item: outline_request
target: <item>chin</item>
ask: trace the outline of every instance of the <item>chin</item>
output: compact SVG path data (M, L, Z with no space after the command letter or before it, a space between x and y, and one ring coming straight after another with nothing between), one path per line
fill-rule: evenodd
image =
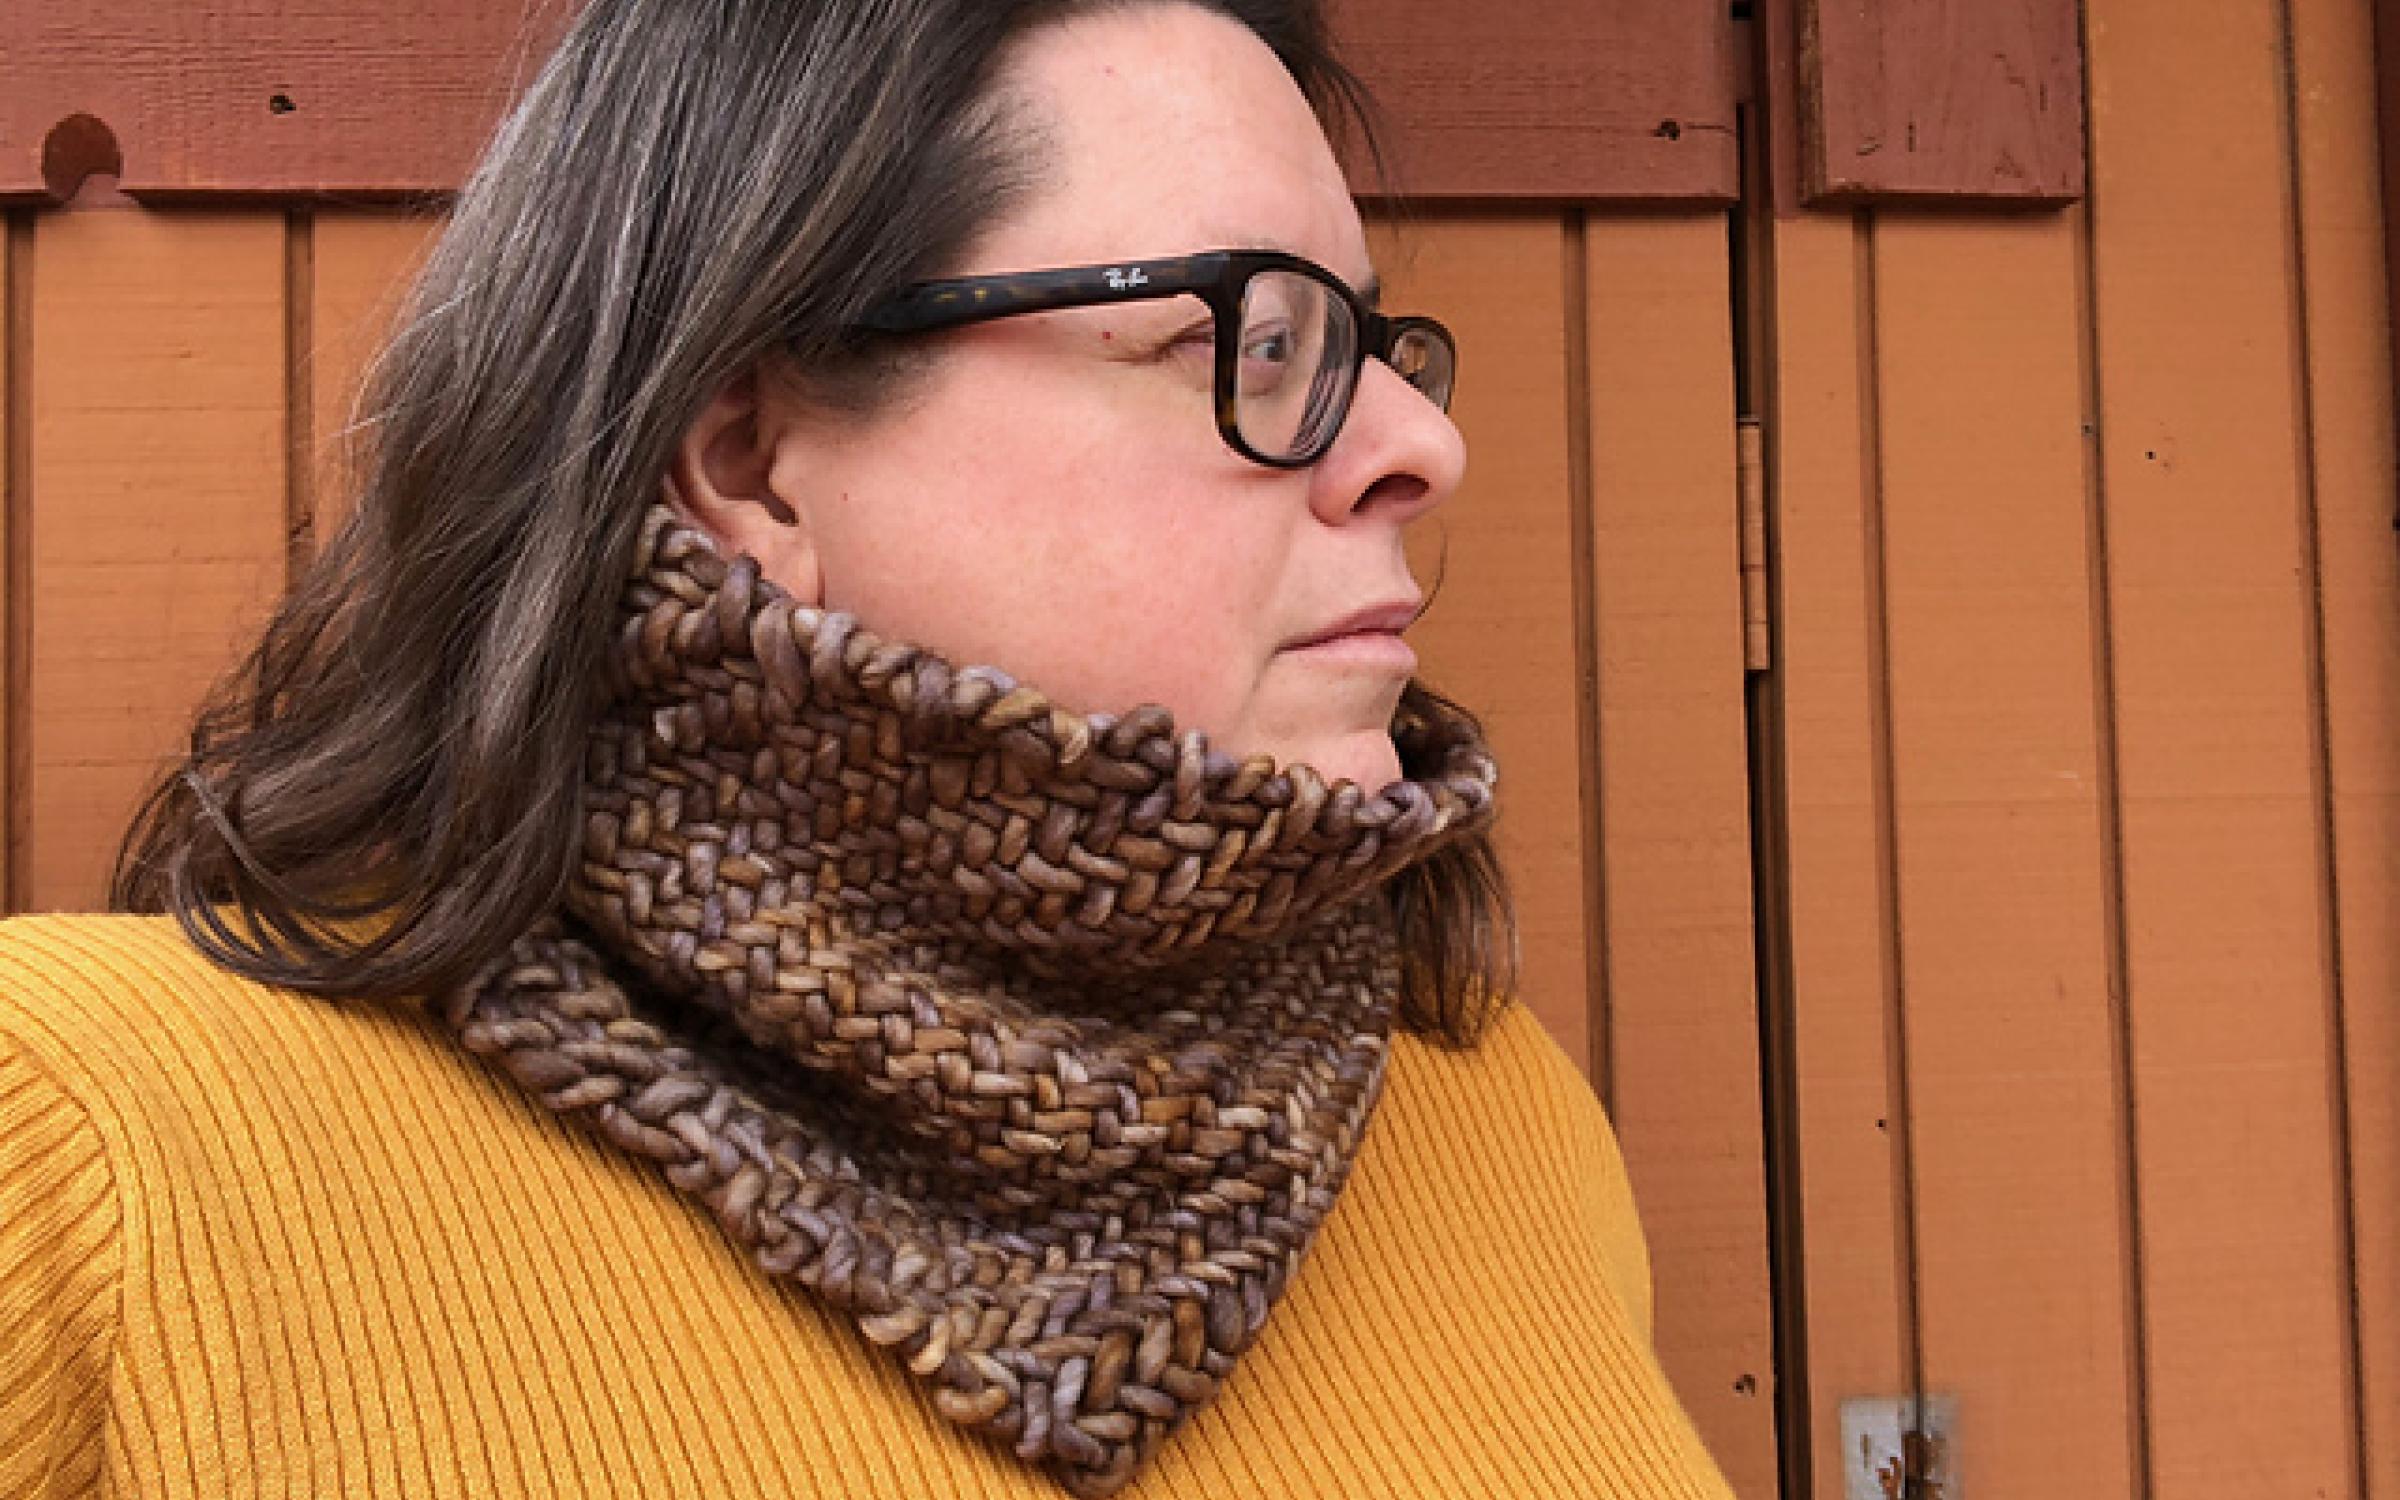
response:
M1374 795L1401 777L1401 768L1397 751L1387 732L1364 732L1331 738L1292 758L1305 762L1318 771L1329 784L1342 778L1357 783L1363 793Z

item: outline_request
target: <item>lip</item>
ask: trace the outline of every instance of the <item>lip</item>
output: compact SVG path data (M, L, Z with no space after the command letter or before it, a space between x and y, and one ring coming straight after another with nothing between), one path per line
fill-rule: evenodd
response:
M1403 676L1415 672L1418 662L1415 652L1398 632L1387 630L1358 630L1334 635L1288 649L1299 659L1320 665L1362 668Z
M1377 604L1361 609L1313 633L1287 642L1285 649L1305 649L1334 643L1350 637L1386 635L1397 641L1401 631L1414 622L1422 605L1422 600L1401 599Z

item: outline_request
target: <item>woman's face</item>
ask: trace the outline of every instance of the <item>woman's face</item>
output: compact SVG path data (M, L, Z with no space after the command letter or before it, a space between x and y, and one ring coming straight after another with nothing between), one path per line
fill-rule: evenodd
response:
M1016 316L923 336L940 342L924 382L885 414L863 420L811 413L776 395L747 415L738 389L697 422L675 466L676 490L697 517L802 600L854 613L873 631L1004 670L1074 710L1119 712L1154 701L1237 757L1263 751L1378 790L1399 775L1389 727L1411 660L1387 638L1300 649L1295 643L1366 607L1421 599L1403 556L1402 529L1451 495L1464 469L1463 441L1449 420L1380 361L1369 359L1340 438L1313 467L1281 472L1242 459L1219 438L1212 417L1207 308L1188 297ZM1035 34L1014 54L1005 80L1045 132L1049 175L1018 211L979 242L959 275L1112 262L1230 247L1281 247L1317 261L1363 291L1372 275L1360 220L1328 144L1305 100L1272 53L1241 24L1187 5L1157 4L1096 14ZM744 482L782 503L744 503Z

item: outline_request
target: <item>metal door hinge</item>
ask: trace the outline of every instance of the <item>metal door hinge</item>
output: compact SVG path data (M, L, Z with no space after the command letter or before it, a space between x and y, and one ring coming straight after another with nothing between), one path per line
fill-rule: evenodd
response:
M1840 1407L1846 1500L1964 1500L1956 1468L1957 1397L1933 1394L1920 1400L1904 1396L1843 1398Z
M1758 417L1740 417L1737 429L1737 480L1739 519L1739 548L1746 670L1753 672L1767 672L1772 666L1765 513L1766 483L1763 430Z

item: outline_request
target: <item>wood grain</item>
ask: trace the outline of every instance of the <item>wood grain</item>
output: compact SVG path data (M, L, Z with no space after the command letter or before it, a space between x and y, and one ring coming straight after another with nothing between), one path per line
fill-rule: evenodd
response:
M456 188L509 103L562 34L566 8L537 3L293 4L286 0L212 0L207 4L79 8L10 6L0 10L0 55L10 58L10 88L0 96L0 198L48 199L42 159L45 143L61 121L80 115L99 121L116 140L123 191L151 201L296 195L381 198Z
M2080 196L2085 182L2078 6L2074 0L1800 0L1799 74L1804 170L1808 195L1816 202L1906 199L2061 202Z
M1517 901L1523 940L1523 997L1572 1058L1588 1058L1595 1021L1585 979L1592 914L1587 909L1579 737L1583 732L1576 670L1566 386L1566 327L1561 276L1561 221L1549 213L1422 221L1398 239L1379 233L1374 248L1391 307L1432 310L1451 328L1460 345L1460 383L1452 408L1471 455L1465 485L1445 506L1410 529L1409 558L1421 586L1440 593L1413 635L1429 681L1485 718L1504 776L1498 837Z
M23 801L20 771L22 728L22 662L29 635L23 615L26 561L21 552L23 511L28 474L22 406L31 322L24 275L16 263L31 239L31 226L17 213L0 211L0 695L0 793L5 793L3 826L13 829L23 821ZM13 911L19 879L12 834L0 833L11 847L0 850L0 912Z
M2365 0L2372 7L2371 19L2351 21L2351 41L2355 46L2361 24L2368 34L2374 73L2374 130L2379 147L2380 179L2377 185L2384 224L2400 224L2400 0ZM2387 307L2400 310L2400 235L2387 232L2383 245ZM2392 366L2400 371L2400 317L2390 321L2387 330ZM2348 0L2353 8L2360 0Z
M2291 7L2299 220L2317 588L2315 627L2320 643L2339 1030L2331 1072L2345 1104L2350 1245L2362 1496L2400 1496L2400 1197L2388 1185L2400 1182L2400 1005L2400 828L2400 548L2394 547L2394 444L2387 266L2390 221L2378 211L2376 57L2366 13L2352 0L2295 0Z
M1897 941L1891 907L1892 822L1881 613L1880 539L1870 526L1877 519L1872 308L1862 286L1865 233L1849 216L1780 218L1773 228L1774 351L1769 412L1777 578L1775 716L1768 727L1779 755L1787 907L1795 1144L1799 1170L1802 1288L1795 1292L1805 1332L1814 1500L1844 1500L1841 1399L1912 1391L1916 1340L1900 1045Z
M162 217L126 207L41 216L35 226L29 489L24 509L31 560L28 780L21 908L89 909L104 900L106 871L140 791L185 739L198 698L255 633L284 584L284 384L283 217L277 213Z
M406 285L442 224L439 216L326 210L315 213L311 285L311 341L305 377L310 409L311 502L309 511L314 537L320 545L349 514L355 501L352 433L361 378L392 329Z
M2311 630L2296 263L2278 9L2263 4L2219 9L2203 27L2171 0L2093 0L2093 282L2124 878L2124 922L2137 1142L2151 1481L2159 1494L2218 1498L2356 1494L2338 1172L2324 827Z
M1871 237L1883 655L1888 673L1894 921L1906 1075L1919 1363L1924 1390L1960 1400L1959 1471L1977 1492L2058 1500L2122 1500L2139 1492L2129 1461L2134 1420L2123 1138L2111 997L2110 893L2096 724L2075 239L2059 218L1996 221L1878 217Z
M373 201L455 190L482 150L506 106L555 45L574 4L423 0L401 8L346 1L302 7L285 0L213 0L213 4L64 11L30 5L0 9L0 56L10 57L12 89L0 97L0 199L48 201L57 188L44 174L44 147L61 122L83 116L122 156L122 189L148 201L299 196ZM1729 13L1721 6L1557 6L1545 0L1494 0L1466 9L1438 0L1350 0L1336 7L1341 45L1383 104L1404 190L1429 197L1730 201L1736 194Z
M1752 914L1727 223L1720 214L1591 218L1586 243L1593 588L1599 671L1599 748L1610 1098L1652 1245L1661 1358L1716 1458L1743 1495L1775 1490L1774 1369L1759 1101L1758 1012Z
M1358 70L1390 119L1398 185L1406 193L1442 198L1730 202L1738 195L1730 10L1721 6L1560 5L1551 0L1492 0L1466 7L1447 0L1337 0L1331 5L1342 55ZM1362 192L1380 186L1362 174L1353 174Z

